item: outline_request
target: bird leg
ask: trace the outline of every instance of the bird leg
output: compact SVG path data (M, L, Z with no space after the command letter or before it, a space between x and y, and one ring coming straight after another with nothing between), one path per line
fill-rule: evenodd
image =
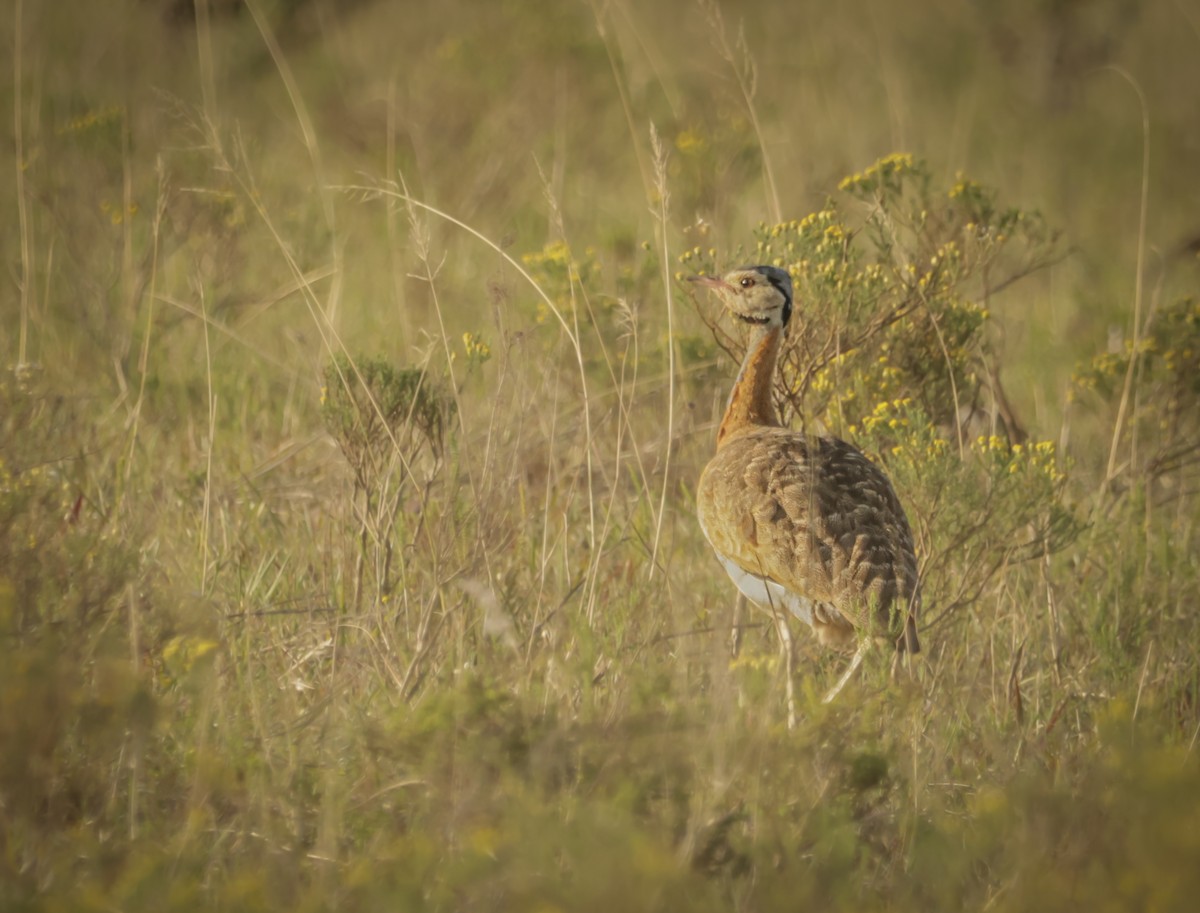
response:
M789 730L794 730L796 726L796 718L794 684L794 646L792 637L785 613L772 600L769 607L773 617L780 640L780 647L784 661L785 691L787 706L787 725Z
M731 657L737 659L740 650L747 597L739 591L732 610L732 619L730 635L730 645Z
M889 679L893 682L897 681L899 671L902 664L912 677L912 654L904 650L897 649L894 652L889 674Z
M870 637L863 637L860 641L858 648L852 658L848 667L834 686L826 695L823 700L824 703L829 703L834 700L851 677L860 666L865 655L871 649L872 641Z

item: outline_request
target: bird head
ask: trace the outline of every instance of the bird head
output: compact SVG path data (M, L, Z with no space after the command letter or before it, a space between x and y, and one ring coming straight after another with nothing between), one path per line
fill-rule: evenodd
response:
M716 291L725 306L735 317L749 324L773 327L786 327L791 316L793 301L793 290L791 278L786 270L768 265L740 267L721 277L694 277L693 281Z

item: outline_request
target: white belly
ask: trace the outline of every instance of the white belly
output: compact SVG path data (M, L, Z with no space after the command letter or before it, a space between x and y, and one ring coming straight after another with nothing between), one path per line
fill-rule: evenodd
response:
M811 627L813 623L813 607L811 601L799 595L787 590L775 581L747 572L734 562L717 553L718 559L741 593L757 604L768 609L779 607L784 608Z

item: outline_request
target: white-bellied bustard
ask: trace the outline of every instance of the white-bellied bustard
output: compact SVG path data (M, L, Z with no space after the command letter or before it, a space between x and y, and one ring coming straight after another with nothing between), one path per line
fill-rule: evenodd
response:
M894 490L884 473L853 445L833 437L809 435L780 427L770 395L777 358L792 310L792 282L787 272L771 265L737 268L722 278L698 277L695 281L714 290L730 313L751 327L747 350L717 434L716 453L702 473L697 490L698 516L704 534L741 593L774 615L785 654L790 725L794 722L792 644L783 609L810 625L821 644L846 648L858 642L850 665L824 700L832 701L855 671L874 640L887 640L900 651L919 652L916 623L920 600L917 565L909 523Z

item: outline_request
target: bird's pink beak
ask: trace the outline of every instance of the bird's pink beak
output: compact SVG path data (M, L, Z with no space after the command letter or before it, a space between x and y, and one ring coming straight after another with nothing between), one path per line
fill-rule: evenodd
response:
M694 282L709 288L716 289L722 289L730 291L734 291L733 287L719 277L705 276L691 276L688 281Z

